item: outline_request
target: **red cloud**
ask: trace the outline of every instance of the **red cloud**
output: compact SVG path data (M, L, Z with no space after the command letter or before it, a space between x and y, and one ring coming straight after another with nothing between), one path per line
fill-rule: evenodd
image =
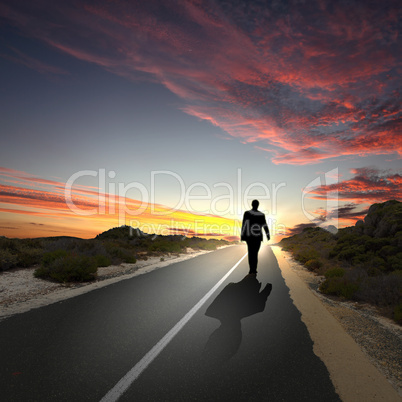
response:
M39 177L28 173L16 170L3 167L0 167L0 176L11 178L3 180L9 183L16 184L24 186L34 186L36 189L41 188L52 191L52 193L64 194L66 184L64 182L45 179ZM81 194L97 196L99 195L99 188L92 186L87 186L76 184L74 183L73 187L75 194Z
M306 228L314 227L318 226L314 223L301 223L291 228L287 228L286 231L286 236L292 236L296 234L302 233L302 231Z
M398 173L394 173L390 171L384 171L374 168L365 167L361 168L352 169L351 173L355 175L351 179L342 181L338 183L318 187L310 192L315 195L310 198L322 199L326 197L327 192L337 191L339 199L346 201L350 201L358 203L364 203L383 202L392 199L402 201L402 176Z
M6 186L0 184L0 190L1 202L40 208L62 210L66 210L68 209L64 195L39 190L22 188L23 187ZM73 203L83 209L97 208L98 204L96 201L81 197L73 196Z
M359 204L350 203L331 211L326 211L322 209L319 209L313 213L320 216L313 222L307 223L302 223L295 226L287 229L286 236L290 236L301 233L303 229L311 227L316 227L323 222L320 221L330 220L335 217L337 218L342 225L346 226L350 226L355 224L359 220L363 220L367 214L369 207L362 209L364 210L359 210Z
M155 0L144 2L102 1L71 4L40 0L33 2L6 0L0 8L0 14L23 31L76 58L99 65L111 72L136 80L147 77L164 85L187 103L182 110L220 127L230 135L269 152L274 163L300 164L315 163L331 158L351 155L388 154L402 154L400 96L397 90L400 78L400 52L398 40L398 2L335 2L328 0L303 2L292 0L280 7L273 3L246 5L240 2L219 3L184 1L178 6Z
M352 221L352 224L356 222L357 220L361 220L367 215L369 207L362 210L356 210L359 206L356 204L351 203L341 207L340 206L336 212L336 213L339 219L340 220L344 222Z

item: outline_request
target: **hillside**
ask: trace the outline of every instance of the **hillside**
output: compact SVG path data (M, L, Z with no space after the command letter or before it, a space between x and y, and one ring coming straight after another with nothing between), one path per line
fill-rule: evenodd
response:
M302 233L283 239L279 244L283 249L291 252L296 260L302 263L310 270L325 276L325 280L319 289L324 293L358 301L368 302L377 306L387 315L392 317L398 322L402 324L402 203L395 200L385 202L372 205L363 221L358 221L354 226L341 229L335 234L318 227L304 229Z

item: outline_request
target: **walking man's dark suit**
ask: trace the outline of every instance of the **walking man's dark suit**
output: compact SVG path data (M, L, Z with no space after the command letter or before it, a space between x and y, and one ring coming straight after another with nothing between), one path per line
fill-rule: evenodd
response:
M241 240L247 242L248 250L248 255L250 271L249 273L252 274L257 273L258 254L263 238L262 230L265 230L268 242L270 239L270 235L264 214L258 210L259 202L258 200L252 200L252 209L244 213L241 234Z

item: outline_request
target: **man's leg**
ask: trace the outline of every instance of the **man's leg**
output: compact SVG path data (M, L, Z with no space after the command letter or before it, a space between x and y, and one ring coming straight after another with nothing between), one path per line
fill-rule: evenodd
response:
M249 240L247 243L248 247L248 258L250 270L250 273L255 273L257 272L258 258L258 254L260 247L261 243L258 239L258 241L253 240Z

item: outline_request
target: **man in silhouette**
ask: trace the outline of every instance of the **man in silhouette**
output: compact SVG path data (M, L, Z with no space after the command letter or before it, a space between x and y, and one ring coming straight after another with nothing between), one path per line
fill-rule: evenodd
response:
M270 240L270 236L264 213L258 211L259 201L254 199L252 202L252 209L244 213L241 234L241 240L247 242L248 250L248 257L250 270L249 274L257 274L258 254L263 238L262 232L264 229L268 241Z

